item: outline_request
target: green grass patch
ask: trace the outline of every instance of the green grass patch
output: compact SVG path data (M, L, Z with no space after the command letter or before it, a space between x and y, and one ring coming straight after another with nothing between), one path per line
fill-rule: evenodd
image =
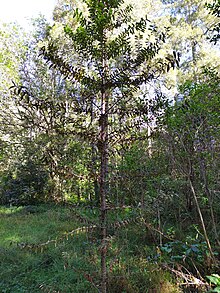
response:
M96 285L100 284L100 250L99 229L88 232L76 228L85 226L87 222L99 224L99 209L91 209L50 205L42 205L14 208L0 207L0 219L1 223L0 230L0 292L4 293L35 292L89 293L98 292ZM138 211L124 210L109 211L109 227L115 223L121 223L119 228L109 228L110 236L108 240L108 291L112 293L141 293L156 289L160 292L180 292L174 284L170 274L161 270L157 263L153 264L147 260L148 253L154 253L152 248L147 245L147 239L146 228L135 223L126 224L127 219L138 216ZM40 245L48 241L52 241L46 245ZM73 234L67 234L74 229ZM85 218L85 224L81 220Z

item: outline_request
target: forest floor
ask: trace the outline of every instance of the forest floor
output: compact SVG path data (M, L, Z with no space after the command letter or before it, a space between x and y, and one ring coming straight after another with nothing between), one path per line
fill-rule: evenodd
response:
M99 220L99 209L92 208L51 205L40 205L38 206L16 207L0 207L0 292L5 293L26 293L45 292L74 293L87 293L99 292L100 276L100 245L98 224ZM110 235L107 240L108 288L108 293L144 293L207 292L207 281L203 277L198 278L189 271L187 265L187 252L197 270L202 262L202 248L204 244L185 247L182 242L167 239L159 249L157 242L162 239L158 235L154 235L153 231L143 218L138 210L128 208L109 211L108 233ZM192 259L190 248L196 257ZM185 252L185 266L183 266L183 256ZM181 254L177 251L181 249Z

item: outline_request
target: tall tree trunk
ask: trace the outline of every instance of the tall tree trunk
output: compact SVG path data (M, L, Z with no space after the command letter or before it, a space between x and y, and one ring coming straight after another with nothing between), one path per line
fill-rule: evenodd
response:
M101 245L101 269L102 281L101 285L102 291L100 292L105 293L106 291L107 274L106 265L106 255L107 251L106 244L106 238L107 234L106 227L106 185L107 163L107 142L103 142L102 148L101 151L101 161L100 182L100 187L101 207L101 236L102 240ZM102 130L102 134L106 133L105 132L105 128L103 124Z
M101 101L101 113L99 121L100 129L100 146L99 148L101 160L100 173L100 197L101 219L101 293L107 293L107 265L106 265L107 247L106 239L107 233L107 211L106 207L107 189L108 165L108 115L109 117L108 110L109 96L107 91L105 82L106 76L107 65L105 59L103 52L103 69L102 78Z
M106 263L107 247L106 243L107 229L106 227L107 223L106 204L107 184L108 162L108 119L107 114L102 114L101 118L101 122L100 129L101 127L100 136L101 140L100 153L101 157L100 178L100 191L101 213L101 266L101 275L102 279L101 286L101 291L102 293L106 293L107 288L107 272Z
M96 166L97 156L96 151L95 144L96 143L92 142L91 147L91 153L92 151L91 157L91 161L92 175L93 181L94 195L94 199L91 200L94 200L99 206L100 202L99 187L99 186L96 174ZM91 124L93 123L94 119L94 107L93 102L94 104L94 98L92 98L90 108L91 106L90 114L90 118Z

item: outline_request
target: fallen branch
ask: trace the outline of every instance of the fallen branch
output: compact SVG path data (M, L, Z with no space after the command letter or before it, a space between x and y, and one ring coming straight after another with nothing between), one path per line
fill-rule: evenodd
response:
M187 269L187 273L184 273L182 270L183 266L178 264L178 270L169 266L166 264L162 264L162 268L163 268L170 271L171 272L176 276L177 280L180 279L185 281L183 282L179 282L178 285L181 286L188 286L186 287L193 286L207 289L208 291L210 288L210 287L208 283L202 279L200 279L191 274Z

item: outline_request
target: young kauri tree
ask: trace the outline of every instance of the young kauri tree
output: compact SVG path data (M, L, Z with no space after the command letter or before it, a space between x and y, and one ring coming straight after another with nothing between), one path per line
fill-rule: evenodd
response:
M59 46L60 42L50 34L41 49L41 54L50 66L59 70L74 86L74 100L75 106L70 109L76 113L71 122L75 131L75 137L80 137L93 144L99 159L99 168L98 179L100 200L101 260L101 292L105 293L107 289L107 267L106 260L108 243L107 238L107 202L110 197L108 190L108 177L109 159L114 150L115 138L128 137L132 139L137 139L137 132L145 126L149 107L147 103L140 99L141 89L143 85L157 79L163 73L178 64L178 54L174 53L160 56L160 49L165 40L168 29L164 28L159 29L144 16L135 22L132 18L131 13L132 9L131 5L126 6L123 0L85 0L86 8L83 13L77 8L72 11L73 26L64 23L65 41L72 46Z

